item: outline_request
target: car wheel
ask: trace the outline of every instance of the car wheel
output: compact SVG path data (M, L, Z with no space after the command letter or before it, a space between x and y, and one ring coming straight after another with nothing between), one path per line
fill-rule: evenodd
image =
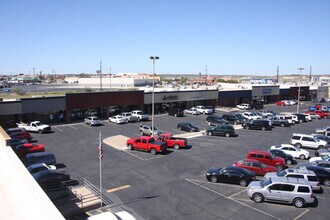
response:
M41 128L40 130L39 128L38 133L41 134L42 132Z
M280 124L281 127L285 127L285 124L283 123Z
M267 128L263 126L262 129L262 131L265 131L266 129Z
M211 131L208 131L207 134L208 135L212 136L213 135Z
M286 162L287 165L291 165L292 164L292 160L288 159Z
M173 146L175 150L179 150L180 147L179 144L174 144L174 146Z
M246 129L249 130L250 130L250 126L246 126Z
M127 147L129 150L133 150L133 148L132 144L128 144Z
M211 122L208 122L208 125L211 126Z
M306 158L305 155L303 155L303 154L299 156L299 159L304 160Z
M320 145L320 147L319 145L317 149L321 149L325 147L322 145Z
M330 180L324 180L324 186L329 187L330 187Z
M302 123L303 123L303 120L300 119L299 122Z
M180 126L177 128L180 130L182 130L182 127Z
M144 135L143 131L141 131L140 134L142 137Z
M260 203L264 201L264 199L263 195L259 193L256 193L252 195L252 198L254 202Z
M293 146L300 148L303 146L299 143L297 143Z
M152 155L156 155L157 153L155 148L152 148L150 151L150 152Z
M177 114L176 114L173 116L177 117Z
M211 178L211 182L215 183L219 181L218 180L216 176L212 176Z
M305 202L304 199L300 198L295 198L297 199L294 199L293 203L296 208L301 208L305 206Z
M236 122L235 120L234 125L237 125L237 121Z
M247 181L245 180L241 180L240 183L241 186L245 187L247 185Z
M284 165L277 165L276 167L278 171L282 171L284 167L282 166Z
M319 156L319 152L317 151L315 151L315 156L318 157Z
M229 133L225 133L225 137L230 137L230 134Z

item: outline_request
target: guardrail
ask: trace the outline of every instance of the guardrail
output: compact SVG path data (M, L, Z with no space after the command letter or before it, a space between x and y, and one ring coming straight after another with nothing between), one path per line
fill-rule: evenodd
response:
M103 194L101 195L101 193L99 189L87 180L84 177L82 180L83 187L84 186L90 190L97 196L101 199L101 197L102 195L102 203L105 205L109 205L113 203L112 201Z

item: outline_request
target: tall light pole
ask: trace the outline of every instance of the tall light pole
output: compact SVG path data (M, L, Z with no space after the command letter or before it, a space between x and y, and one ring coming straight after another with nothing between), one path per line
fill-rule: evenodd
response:
M152 136L154 136L154 109L155 111L154 106L154 95L155 79L155 60L157 60L160 58L157 56L150 56L150 58L153 62L153 85L152 89L153 87L152 92Z
M300 103L300 82L298 82L299 86L298 87L298 93L297 108L297 113L299 113ZM302 69L303 70L305 69L301 67L299 68L298 69L300 73L298 78L300 79Z
M109 81L109 87L111 91L111 67L109 68L110 72L109 79L110 83Z

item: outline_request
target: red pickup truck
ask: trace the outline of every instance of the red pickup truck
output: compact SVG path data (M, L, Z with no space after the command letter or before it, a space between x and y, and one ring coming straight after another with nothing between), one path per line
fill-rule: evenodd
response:
M187 146L187 139L185 138L173 137L172 134L168 133L163 133L158 136L159 141L160 140L166 142L168 148L169 147L174 147L174 149L178 150L179 148L183 148Z
M318 115L322 118L326 118L330 115L328 114L330 113L326 112L320 110L316 110L312 112ZM309 112L307 113L306 111L307 115Z
M159 153L163 152L167 150L167 146L166 143L158 140L155 140L154 137L145 136L141 136L138 138L131 138L126 141L126 144L129 150L133 150L135 149L145 151L147 151L154 155L158 153Z

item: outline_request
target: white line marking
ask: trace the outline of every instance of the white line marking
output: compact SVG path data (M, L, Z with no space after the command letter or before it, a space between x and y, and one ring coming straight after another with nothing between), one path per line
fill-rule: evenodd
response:
M310 210L308 209L306 209L306 210L295 218L293 219L296 220L305 214Z
M61 128L55 127L53 127L62 132L64 131L60 129Z
M239 192L229 196L229 198L233 198L232 197L241 193L247 190L248 189L245 189Z
M69 126L69 127L75 130L79 130L78 129L70 125Z
M142 161L146 161L144 159L140 158L140 157L133 154L128 151L124 150L123 152L124 152Z
M273 218L276 219L280 220L280 218L278 218L263 211L249 205L243 203L232 198L228 197L227 197L224 195L220 193L208 188L197 183L194 183L194 182L187 179L185 179L186 181L198 186L207 190L223 197L229 199L242 205L250 208L254 209L254 210L264 214Z

